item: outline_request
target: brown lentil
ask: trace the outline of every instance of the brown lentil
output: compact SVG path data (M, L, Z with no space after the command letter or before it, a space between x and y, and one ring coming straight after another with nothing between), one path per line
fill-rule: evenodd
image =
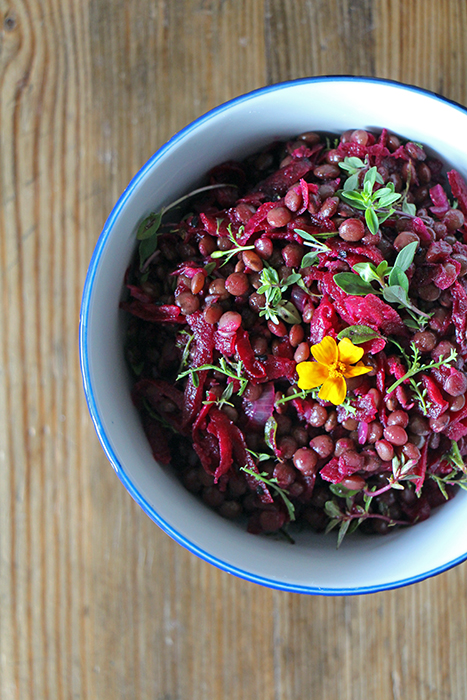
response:
M393 243L394 247L397 251L401 250L409 244L413 242L420 243L420 239L415 233L408 231L404 231L399 233Z
M275 324L272 320L268 320L267 326L271 333L279 337L283 337L287 334L287 330L285 324L280 320Z
M378 455L384 462L388 462L392 460L394 455L394 449L392 444L388 440L384 439L385 440L380 440L375 443L375 448Z
M309 415L308 420L309 425L315 428L322 427L325 423L328 417L327 411L325 407L321 406L319 403L315 403L312 408Z
M270 238L263 237L256 240L254 245L256 250L260 257L264 259L268 259L272 256L273 252L273 244Z
M359 219L353 218L347 218L339 227L339 235L343 240L351 242L356 242L362 239L365 235L365 228L363 223Z
M270 210L267 214L267 220L270 226L277 228L280 228L287 225L291 221L292 217L290 210L285 207L280 206Z
M337 165L331 164L322 164L314 168L313 173L317 178L322 179L333 179L338 177L341 173L340 169Z
M259 255L253 251L249 250L247 251L243 251L242 255L242 259L245 267L257 272L261 271L263 268L263 263Z
M223 314L219 320L218 325L218 330L222 333L228 334L235 333L240 326L242 321L242 317L238 312L232 311L228 311Z
M302 203L302 197L301 193L294 188L291 188L285 196L284 201L285 204L290 211L295 212L301 207Z
M378 422L374 421L369 424L368 428L367 441L368 443L373 444L382 438L383 432L383 426Z
M409 416L405 411L401 410L397 410L389 414L387 421L388 426L401 426L402 428L406 428L409 422Z
M327 458L333 453L334 449L334 445L333 441L330 436L324 435L319 435L311 440L309 444L312 449L317 453L320 458Z
M340 483L341 486L349 490L359 491L365 488L366 484L365 480L361 477L354 473L353 475L345 477Z
M383 432L384 438L390 443L397 446L402 446L407 442L408 438L406 431L399 425L389 425Z
M227 277L225 281L225 288L228 292L234 296L241 296L245 294L248 290L250 286L248 276L242 272L234 272Z
M176 305L180 307L182 314L188 315L193 313L199 309L200 303L198 297L194 296L191 292L182 292L177 296L175 301Z

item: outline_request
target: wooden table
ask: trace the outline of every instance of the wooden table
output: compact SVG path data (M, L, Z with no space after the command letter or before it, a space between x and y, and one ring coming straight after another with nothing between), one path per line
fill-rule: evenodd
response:
M0 494L0 697L4 700L258 700L363 700L464 700L467 696L467 564L410 588L362 597L329 599L276 592L236 579L197 559L163 534L133 502L107 463L89 419L79 373L77 332L81 292L90 256L108 212L131 177L163 142L192 119L225 100L268 83L310 75L345 73L393 78L434 90L467 105L467 2L457 0L0 0L0 130L1 146L0 269L2 309L0 328L0 389L1 393L0 458L2 478Z

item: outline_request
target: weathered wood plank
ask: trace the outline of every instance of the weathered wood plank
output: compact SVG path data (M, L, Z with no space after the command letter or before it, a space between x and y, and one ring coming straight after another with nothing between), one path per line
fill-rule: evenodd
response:
M275 0L0 0L0 273L2 322L0 326L0 465L3 487L0 491L0 696L8 700L117 699L185 700L274 698L278 700L378 697L382 700L467 699L466 565L411 588L366 597L325 599L273 592L228 576L195 558L162 534L131 500L105 460L87 414L78 367L77 328L81 291L89 258L107 214L130 178L163 142L197 116L225 100L270 82L326 73L377 75L415 83L467 104L467 7L462 0L367 1Z

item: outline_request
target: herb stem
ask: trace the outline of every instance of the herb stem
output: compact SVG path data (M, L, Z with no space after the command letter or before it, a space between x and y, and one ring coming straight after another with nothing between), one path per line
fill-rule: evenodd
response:
M416 357L414 355L414 364L403 376L394 383L391 386L387 391L387 397L400 385L406 380L421 372L431 369L438 368L442 365L454 361L457 357L457 352L452 349L450 354L445 360L443 356L441 356L438 362L432 362L427 365L420 365L418 362Z
M224 187L233 187L237 188L237 186L233 184L225 183L216 183L216 184L204 186L191 191L187 194L184 195L168 205L169 206L161 208L161 213L164 214L171 209L175 208L179 204L191 197L201 193L207 191Z
M410 525L407 521L398 520L390 518L389 516L385 516L381 514L373 513L368 513L364 514L360 513L350 514L343 519L347 520L351 520L359 518L363 520L368 519L379 519L389 523L393 525Z
M241 470L247 473L254 478L259 481L264 483L271 488L282 498L287 509L290 521L295 521L295 509L286 492L277 484L277 480L273 477L269 479L262 474L254 472L254 471L246 466L242 466Z
M364 495L371 497L379 496L380 495L388 491L392 488L393 484L394 483L390 482L388 484L383 487L382 487L376 491L370 491L366 489L363 490Z

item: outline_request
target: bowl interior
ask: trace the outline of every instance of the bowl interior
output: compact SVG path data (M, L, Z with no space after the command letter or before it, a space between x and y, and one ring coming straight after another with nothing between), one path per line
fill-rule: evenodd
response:
M338 133L355 127L379 130L384 127L406 138L424 143L467 176L467 111L428 93L392 83L353 78L308 79L266 88L223 105L197 120L164 145L134 178L115 207L106 224L91 261L83 297L81 324L81 359L86 396L99 438L113 467L135 500L173 538L210 562L250 580L294 591L338 594L374 591L413 582L451 566L467 557L467 493L461 491L455 499L433 513L431 518L415 527L380 538L355 535L346 539L338 552L335 548L335 537L303 532L297 536L295 546L275 538L250 536L237 524L224 520L187 492L170 470L159 466L154 460L129 394L130 382L123 355L124 321L118 307L124 274L135 249L135 228L144 216L202 183L205 173L213 166L230 158L241 158L275 139L288 138L303 131L314 130Z

